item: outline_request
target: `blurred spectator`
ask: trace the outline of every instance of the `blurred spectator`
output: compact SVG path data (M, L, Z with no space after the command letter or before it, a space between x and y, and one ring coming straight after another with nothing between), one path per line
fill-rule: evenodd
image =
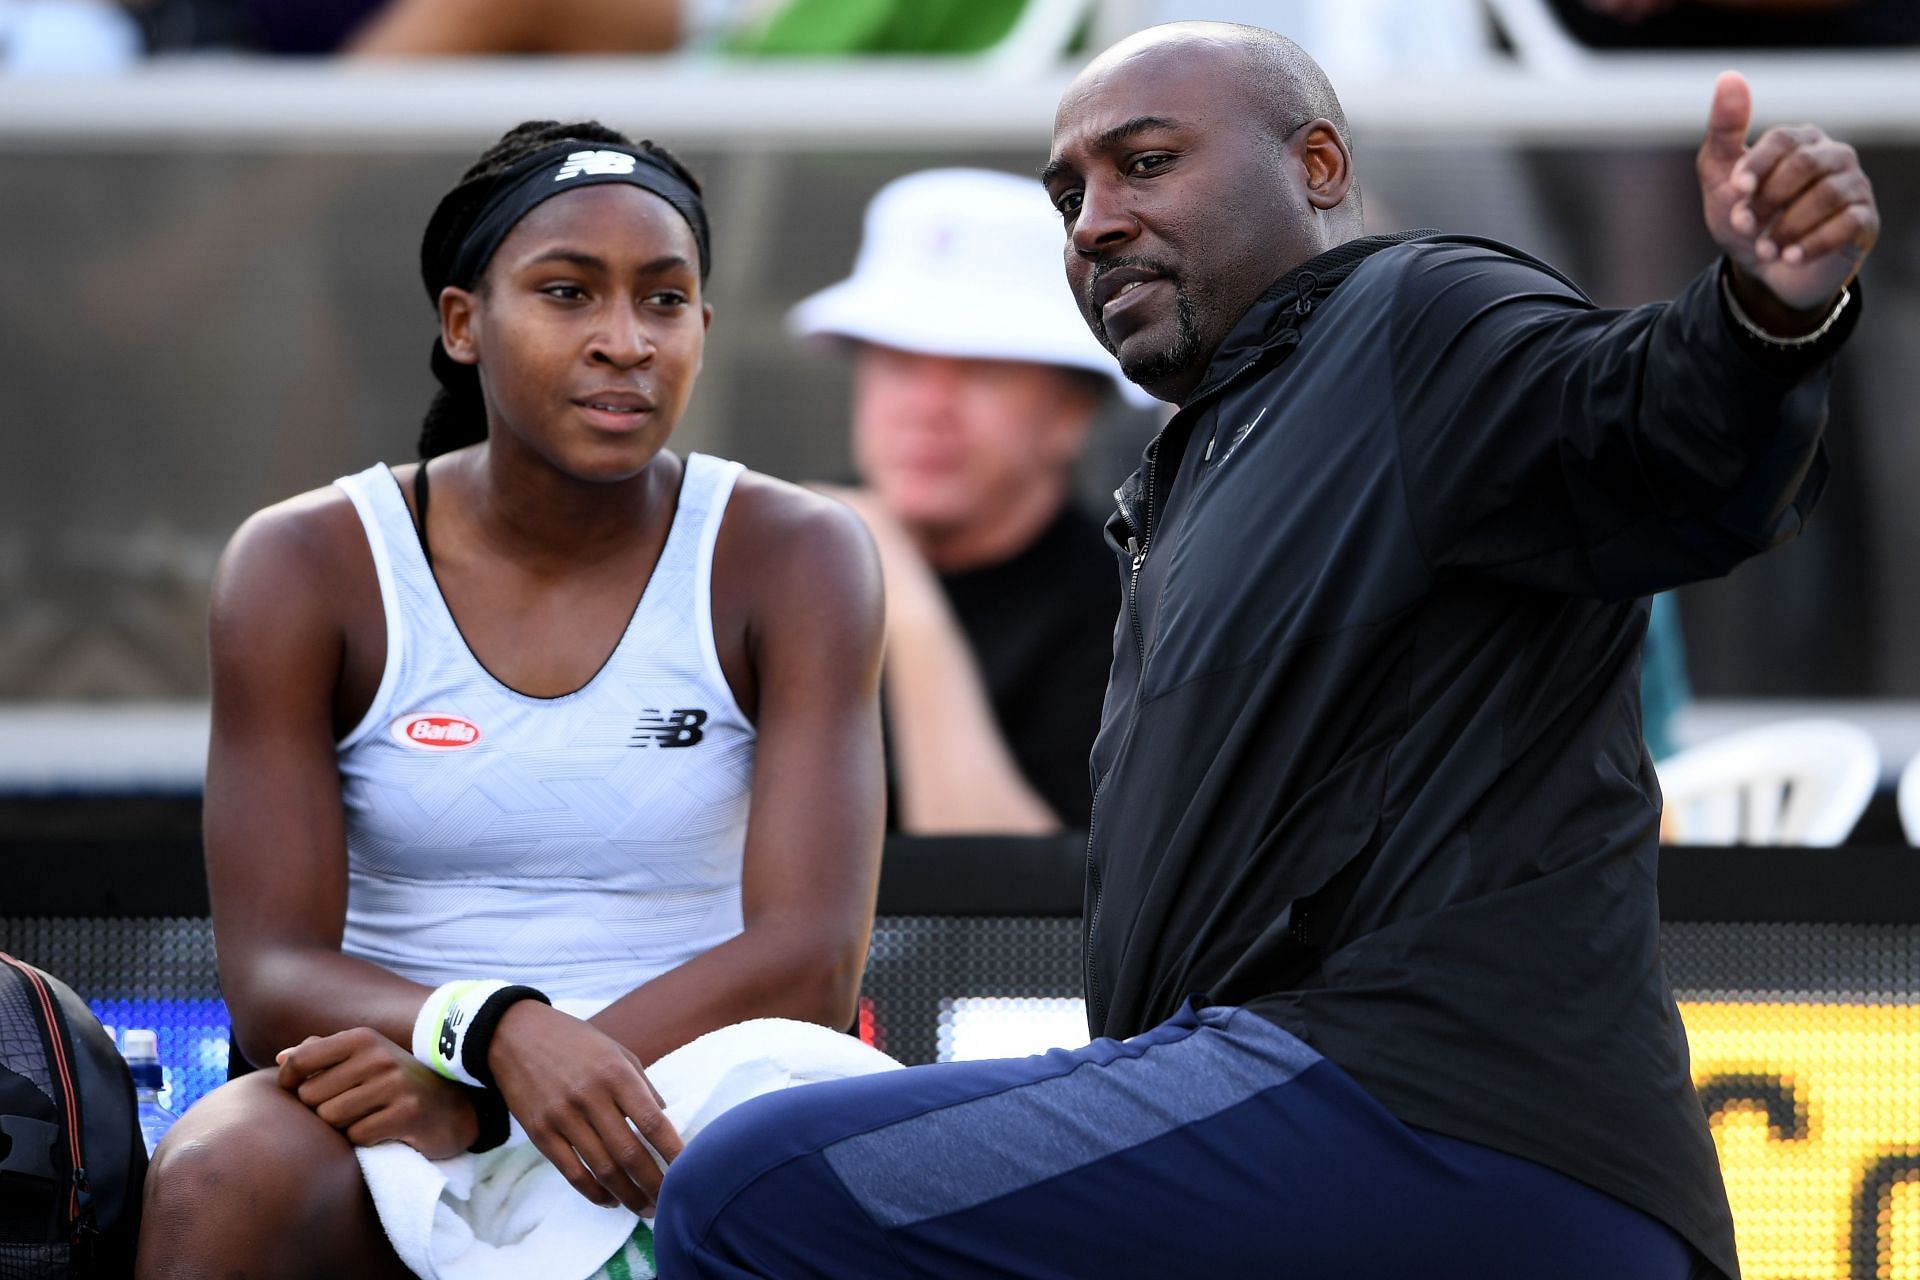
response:
M853 276L799 303L789 318L795 333L854 343L853 453L862 488L840 494L867 519L880 549L888 604L885 688L894 824L905 831L1040 832L1087 825L1091 803L1087 760L1099 722L1119 601L1115 560L1096 521L1072 503L1072 472L1100 403L1114 384L1137 396L1086 329L1062 280L1060 226L1037 182L1003 173L949 168L918 173L888 184L870 203Z
M341 52L386 56L664 52L725 28L755 7L757 0L475 0L123 0L141 21L150 47L159 52L215 47L294 55L320 55Z
M535 5L522 0L386 0L344 46L348 53L376 56L549 53L657 53L674 49L703 0L540 0ZM314 0L254 0L255 4L276 8L311 6ZM365 0L346 0L363 8Z
M1864 47L1920 43L1920 5L1913 0L1549 0L1573 36L1582 43L1598 48Z
M108 0L0 0L0 70L14 74L51 75L96 74L121 70L140 56L142 42L139 30L125 10Z
M151 44L158 49L227 45L285 54L345 53L381 57L453 55L658 53L687 48L716 48L747 55L796 55L977 53L995 46L1013 31L1032 4L1056 0L701 0L351 0L124 0L142 16Z
M1333 76L1375 76L1416 71L1427 74L1474 67L1488 60L1493 46L1481 0L1135 0L1132 26L1143 27L1165 22L1200 19L1239 22L1280 31L1309 51Z
M380 56L473 53L643 53L713 46L742 54L798 55L974 53L988 49L1008 35L1031 0L715 0L517 0L385 0L380 12L347 43L348 52ZM316 0L252 0L256 4L311 5ZM332 0L364 9L374 0Z

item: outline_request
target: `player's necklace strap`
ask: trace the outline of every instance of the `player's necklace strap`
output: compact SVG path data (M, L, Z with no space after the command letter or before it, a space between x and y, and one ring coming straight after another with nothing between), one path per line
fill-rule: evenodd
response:
M417 534L425 562L430 572L432 568L432 555L429 541L427 520L429 496L428 460L423 459L414 473L413 483L416 511Z

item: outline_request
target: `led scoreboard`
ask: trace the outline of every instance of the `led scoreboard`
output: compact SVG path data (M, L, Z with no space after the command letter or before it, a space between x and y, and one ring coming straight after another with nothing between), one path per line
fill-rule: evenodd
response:
M1692 1071L1720 1156L1746 1280L1920 1280L1920 849L1666 849L1661 864L1662 951L1688 1036Z
M1751 1280L1920 1280L1920 1006L1705 1001L1681 1003L1693 1057L1694 1075L1719 1148L1744 1274Z
M1920 849L1668 849L1660 860L1662 954L1690 1041L1692 1072L1718 1148L1746 1280L1920 1280ZM1082 843L1066 840L889 838L858 1030L904 1062L1033 1051L1086 1034L1079 1009ZM20 837L0 827L0 870L13 878L0 910L0 948L51 970L92 1000L105 1021L156 1027L175 1105L185 1105L225 1076L226 1015L217 988L197 837L170 842L91 839L84 850L49 836ZM114 886L142 885L136 905Z

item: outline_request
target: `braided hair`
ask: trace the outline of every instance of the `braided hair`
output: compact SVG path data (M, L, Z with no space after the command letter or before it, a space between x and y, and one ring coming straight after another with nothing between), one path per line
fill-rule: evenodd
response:
M422 278L437 307L439 293L447 285L454 257L489 199L497 179L521 159L558 143L573 141L620 146L646 152L664 164L699 194L700 183L673 154L647 139L636 143L623 134L596 122L527 121L514 127L482 154L438 204L423 235L420 253ZM486 439L487 416L477 368L454 361L436 338L431 365L439 386L423 421L417 449L424 460Z

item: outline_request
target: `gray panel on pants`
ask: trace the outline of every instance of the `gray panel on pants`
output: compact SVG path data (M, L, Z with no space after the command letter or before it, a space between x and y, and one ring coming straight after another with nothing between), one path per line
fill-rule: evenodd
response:
M1087 1062L1062 1074L943 1108L833 1143L822 1154L856 1201L883 1227L901 1227L973 1207L1197 1122L1289 1081L1321 1059L1310 1047L1257 1015L1228 1007L1201 1011L1201 1027L1185 1037L1104 1063Z

